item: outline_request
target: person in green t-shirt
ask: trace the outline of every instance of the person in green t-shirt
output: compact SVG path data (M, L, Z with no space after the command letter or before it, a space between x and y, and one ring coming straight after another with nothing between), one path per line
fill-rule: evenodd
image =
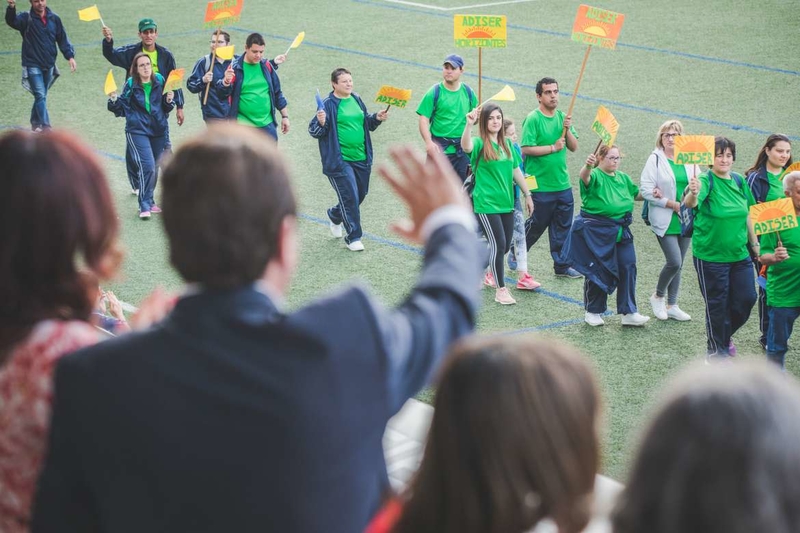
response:
M783 368L788 347L788 340L792 333L794 324L800 315L800 227L795 223L794 227L780 232L762 235L760 263L767 266L767 294L769 321L769 327L767 337L767 358ZM784 195L791 199L795 212L796 220L800 220L800 172L796 171L786 175L783 180Z
M759 152L754 165L746 172L747 182L756 201L760 203L784 198L784 191L781 176L785 169L792 164L790 139L786 135L780 134L771 134L767 139L764 145ZM759 343L766 350L767 336L769 325L768 303L765 290L759 284L758 297L758 305L760 334Z
M426 146L426 151L429 157L435 153L444 152L463 184L467 177L469 158L463 151L460 144L461 135L465 125L465 115L478 106L477 97L470 87L460 81L463 72L464 62L462 57L454 53L445 58L443 65L443 82L433 86L424 95L416 111L419 116L419 132Z
M688 183L688 177L700 172L695 165L679 165L674 162L675 137L682 135L684 131L681 122L677 120L668 120L660 126L656 139L655 148L649 157L641 173L640 184L641 193L647 204L647 221L657 239L665 258L665 263L660 272L656 286L655 293L651 295L650 301L655 317L661 320L673 319L679 321L688 321L692 317L679 308L677 302L681 280L681 273L685 257L691 242L691 237L681 236L680 209L680 202Z
M352 251L364 251L364 246L361 240L363 234L360 215L360 206L368 193L373 155L370 133L388 118L388 110L384 109L372 114L368 113L365 105L359 95L353 92L353 79L349 70L337 67L330 76L332 90L310 122L308 129L310 135L318 140L323 170L336 194L339 203L327 210L330 231L335 238L343 237L343 227L347 232L344 238L347 248Z
M547 230L556 275L574 278L582 277L576 270L560 262L561 251L573 221L574 199L567 168L567 149L573 152L578 148L577 134L571 125L572 117L557 109L559 101L559 89L557 81L546 76L536 83L536 93L539 106L523 120L521 146L525 161L525 174L536 177L538 188L532 192L535 210L526 224L526 243L529 250Z
M749 207L756 204L752 194L742 177L730 171L735 159L735 143L724 137L716 137L714 162L709 171L697 177L691 176L684 204L689 208L696 208L692 241L694 267L697 272L701 293L706 305L707 361L726 359L736 354L735 347L731 339L732 335L747 322L756 299L752 253L758 253L759 247L749 215Z
M525 198L528 215L533 211L533 204L527 184L520 168L521 158L510 139L505 138L502 109L497 105L491 102L466 114L466 124L461 137L461 145L465 153L470 156L475 182L472 198L475 212L489 243L489 269L484 278L485 285L496 287L495 301L504 305L517 303L505 287L504 258L510 249L513 233L514 183L519 186ZM473 125L479 121L479 137L472 137L471 132Z
M608 295L616 289L617 295L617 313L622 315L621 322L622 326L643 326L650 318L638 313L635 294L637 270L633 236L629 229L635 200L642 200L639 189L632 181L629 175L619 171L621 156L618 146L602 145L596 153L589 154L580 172L581 216L578 220L585 221L579 232L577 220L573 231L572 240L583 239L594 255L588 262L602 265L605 271L614 273L616 283L606 284L602 273L591 268L583 269L580 265L577 269L585 274L584 287L585 322L591 326L599 326L605 324L602 315L606 312ZM571 251L577 255L578 247L572 246ZM579 261L582 266L587 261Z

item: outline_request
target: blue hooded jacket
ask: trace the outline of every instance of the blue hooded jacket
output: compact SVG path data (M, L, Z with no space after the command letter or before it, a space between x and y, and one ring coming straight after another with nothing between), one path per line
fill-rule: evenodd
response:
M216 61L211 67L211 53L200 58L197 62L190 77L187 79L187 89L193 93L198 94L202 110L203 120L216 119L224 119L228 117L230 106L228 98L220 97L219 91L212 88L209 89L207 100L205 106L203 103L206 85L202 80L203 76L208 72L206 65L210 65L213 72L212 86L216 86L216 83L220 81L232 60Z
M331 92L323 101L323 105L326 116L325 125L321 127L315 115L310 122L308 129L310 135L318 140L324 175L332 175L342 173L344 169L344 162L342 158L337 126L339 103L342 101ZM381 123L377 118L375 113L369 114L364 103L356 93L352 93L352 96L364 113L364 122L366 165L372 165L373 153L370 132L376 130Z
M238 116L239 100L244 77L242 63L244 60L243 56L237 56L230 65L235 75L234 79L230 86L225 86L223 80L219 80L215 86L220 98L230 98L230 106L228 117L235 120ZM275 114L275 110L282 110L287 106L287 102L281 90L280 81L276 72L270 61L263 59L260 63L263 74L269 85L270 95L270 113L274 121ZM280 120L275 123L280 125Z
M128 79L121 95L114 101L108 100L108 110L114 113L115 117L126 117L126 133L140 134L150 137L156 137L166 135L168 128L168 120L169 112L174 108L175 102L167 103L166 94L162 94L165 81L161 75L157 73L152 77L152 89L150 95L150 109L148 113L145 103L145 92L142 86L134 83L132 78Z
M21 54L22 67L37 67L45 70L54 66L57 56L57 45L66 60L74 58L74 49L67 36L60 17L46 7L45 17L46 25L32 10L17 14L16 9L9 6L6 10L5 18L7 25L19 32L23 39Z
M138 53L143 52L143 46L141 42L117 48L113 48L113 40L110 42L103 38L102 43L103 56L113 65L124 69L126 79L130 74L130 69L134 58ZM176 62L174 57L170 51L164 47L156 44L158 74L167 79L172 71L176 69ZM184 98L181 88L173 92L175 105L179 108L184 108Z

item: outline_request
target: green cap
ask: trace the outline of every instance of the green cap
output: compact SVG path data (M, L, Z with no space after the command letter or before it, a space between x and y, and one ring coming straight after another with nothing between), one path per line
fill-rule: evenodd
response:
M150 29L156 30L157 26L153 19L149 18L146 18L139 21L138 28L138 32L143 32Z

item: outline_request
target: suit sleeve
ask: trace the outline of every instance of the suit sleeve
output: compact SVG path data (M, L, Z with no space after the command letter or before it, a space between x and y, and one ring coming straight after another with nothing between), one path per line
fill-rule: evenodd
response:
M45 462L37 484L37 490L32 511L31 533L94 533L99 531L99 525L96 521L96 510L92 508L92 498L86 482L80 448L73 438L83 432L91 433L91 429L82 427L81 409L81 399L86 397L80 369L76 367L69 356L59 361L55 374L55 393Z
M419 279L407 300L394 310L388 310L373 302L372 304L387 363L387 381L389 393L389 408L393 414L400 409L405 401L427 384L439 366L452 342L473 331L478 307L478 287L484 263L481 258L482 249L473 232L460 224L448 224L434 231L426 245L422 271Z
M206 73L205 66L205 57L202 57L196 64L190 76L187 81L187 88L191 93L197 94L204 90L206 84L201 80Z

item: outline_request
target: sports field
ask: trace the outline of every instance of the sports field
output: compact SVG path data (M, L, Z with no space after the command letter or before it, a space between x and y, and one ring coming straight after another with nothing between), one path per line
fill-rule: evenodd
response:
M370 103L381 84L413 89L410 108L392 110L390 119L373 136L377 161L385 160L388 145L399 142L420 143L414 109L425 90L441 79L441 60L453 51L453 13L508 15L508 48L483 52L483 99L509 84L516 90L517 101L502 104L506 115L519 123L537 105L533 86L540 77L553 76L561 83L562 108L567 108L586 48L568 38L579 1L421 0L415 3L392 0L274 0L246 0L240 23L228 29L239 54L247 34L256 30L266 36L268 57L283 53L299 31L306 31L305 41L278 70L289 107L292 130L279 144L291 163L301 214L301 265L287 302L293 308L346 280L357 278L367 282L390 304L401 299L416 277L420 250L401 242L387 230L389 222L403 215L403 210L376 174L362 212L366 252L351 253L328 233L325 211L336 198L322 173L317 144L305 130L315 111L314 91L328 92L330 71L339 66L351 70L357 91ZM800 16L796 0L728 0L655 2L639 0L610 0L595 5L627 15L617 49L592 51L573 116L582 144L568 160L577 187L577 171L599 139L589 129L599 103L611 109L621 124L617 141L625 155L621 168L636 181L662 121L679 117L689 133L730 136L737 144L736 172L747 169L769 132L782 132L800 142L800 41L796 36ZM493 302L493 291L485 291L478 327L482 333L534 333L565 339L581 348L595 364L605 397L604 473L623 481L635 439L656 392L665 379L704 353L703 307L691 262L685 268L680 306L694 317L689 323L651 321L645 328L622 329L616 316L608 319L605 327L593 329L583 323L582 281L554 278L546 241L530 250L530 271L544 288L534 294L511 290L519 305L503 307ZM53 0L49 6L61 16L76 51L78 71L71 75L62 57L57 62L63 73L47 99L53 125L73 130L102 154L117 201L127 255L121 277L111 286L122 300L135 305L158 284L177 292L182 284L169 267L164 236L158 219L140 222L124 169L124 121L108 113L102 84L110 66L102 55L100 22L78 22L77 9L87 7L88 0ZM159 25L159 43L169 48L187 71L207 51L210 32L202 29L205 2L112 1L98 4L106 24L113 29L116 46L136 41L137 20L151 16ZM27 128L32 98L20 87L20 35L6 26L0 33L0 128ZM638 260L638 300L642 313L651 315L649 301L663 258L654 236L637 215L634 230ZM180 129L171 118L171 134L174 145L204 129L196 96L186 93L186 122ZM741 357L761 357L755 316L735 338ZM477 49L460 49L466 63L465 81L477 90ZM796 349L788 355L788 371L800 375ZM25 224L25 206L6 206L18 211ZM19 0L18 9L27 8L28 0ZM116 68L117 83L121 85L121 70Z

